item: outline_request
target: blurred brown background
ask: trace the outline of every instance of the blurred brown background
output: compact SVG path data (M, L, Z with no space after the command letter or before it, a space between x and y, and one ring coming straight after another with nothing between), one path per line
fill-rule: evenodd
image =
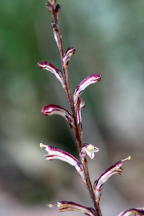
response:
M38 145L42 142L56 146L76 155L76 150L70 130L63 119L57 116L47 117L41 115L40 110L43 105L54 103L68 108L62 88L56 79L50 74L37 68L37 61L46 60L60 67L58 54L50 27L50 16L44 6L45 1L23 0L1 0L0 5L0 215L9 216L59 215L47 209L46 204L59 200L66 200L77 201L83 204L91 205L88 195L74 169L59 161L47 162L43 160L43 154ZM127 208L144 206L144 87L144 0L138 0L93 0L89 1L83 0L60 0L62 8L61 23L65 48L72 46L76 47L76 52L70 68L71 85L73 89L88 74L96 72L101 73L103 78L100 83L88 88L83 96L86 102L86 107L83 113L84 134L85 142L93 143L101 149L94 160L89 162L91 174L93 181L105 169L118 160L131 155L133 160L126 162L124 176L115 176L105 185L101 203L104 215L110 216L115 215ZM76 214L66 213L63 215L80 215Z

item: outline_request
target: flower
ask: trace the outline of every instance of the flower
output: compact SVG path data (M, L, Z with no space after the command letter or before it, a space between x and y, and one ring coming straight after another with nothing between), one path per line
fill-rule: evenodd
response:
M53 115L56 114L61 116L65 118L69 124L71 128L72 126L74 129L75 125L74 127L74 121L72 115L65 109L64 108L57 105L52 104L48 104L50 105L43 106L41 110L41 113L47 116Z
M144 216L144 208L134 208L127 210L120 213L118 216Z
M63 76L62 72L50 63L49 63L46 61L40 61L39 63L38 61L38 66L42 69L46 70L50 72L55 75L55 76L60 82L63 88L65 88L64 79L63 81Z
M88 216L94 216L95 214L95 210L92 208L87 207L77 203L68 201L59 201L61 202L57 202L57 206L60 211L79 211L84 214Z
M68 48L65 53L63 59L63 61L64 65L68 65L70 61L72 56L73 56L75 52L75 48Z
M122 168L123 162L124 162L131 159L130 155L129 157L128 157L117 162L109 168L103 172L100 176L94 183L94 189L96 197L98 201L100 200L101 192L103 184L112 176L115 174L122 174L123 170Z
M87 144L83 145L83 146L81 150L80 155L82 157L86 157L84 156L88 155L90 159L93 159L95 155L96 154L94 153L99 151L99 148L96 147L91 144Z
M46 152L49 154L45 155L45 159L47 160L51 160L58 159L68 163L73 166L74 166L77 171L80 175L83 181L85 182L84 173L83 167L81 162L72 155L67 152L64 151L55 147L43 144L44 143L40 143L40 148L45 148Z
M87 77L79 83L79 84L75 89L73 96L73 98L75 106L77 106L77 103L78 99L82 93L88 86L101 80L101 75L96 73L95 73L93 74L92 74Z

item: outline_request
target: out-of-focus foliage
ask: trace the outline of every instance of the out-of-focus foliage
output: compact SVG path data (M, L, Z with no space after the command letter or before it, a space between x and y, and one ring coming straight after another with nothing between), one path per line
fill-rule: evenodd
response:
M106 168L115 161L131 154L133 159L126 168L124 177L116 178L112 181L113 189L105 191L104 206L107 212L111 212L111 202L107 198L111 192L112 197L116 197L118 201L122 198L121 207L118 203L113 212L115 213L124 209L126 201L140 206L143 202L144 188L144 159L143 155L144 147L144 138L143 134L144 128L144 60L144 0L138 0L93 0L89 1L83 0L59 0L62 7L61 24L65 48L72 46L76 46L76 53L73 59L73 63L70 68L71 85L73 89L87 74L98 72L102 74L103 79L98 85L90 87L83 96L86 102L86 107L83 113L85 141L95 144L101 149L97 160L91 165L92 173L97 173L98 169ZM0 7L0 174L0 191L4 191L0 197L3 201L3 194L7 194L22 203L37 204L48 201L55 200L55 195L61 199L61 195L66 198L81 197L83 188L78 190L79 178L74 176L74 170L62 163L56 162L44 162L39 149L39 141L58 146L70 152L75 154L75 150L73 140L65 121L57 116L48 118L40 114L41 107L49 103L54 103L67 107L65 97L59 84L52 75L37 68L37 61L46 60L60 68L59 57L50 27L50 17L44 6L45 1L23 0L0 0ZM81 198L82 202L89 199Z

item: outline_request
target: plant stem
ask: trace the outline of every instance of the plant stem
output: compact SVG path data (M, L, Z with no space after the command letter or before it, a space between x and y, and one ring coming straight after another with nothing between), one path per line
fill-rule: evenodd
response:
M62 40L61 33L58 23L58 18L55 12L55 6L57 5L53 5L52 8L53 21L52 25L53 27L53 31L55 31L57 38L57 44L60 56L61 64L63 71L65 87L65 90L68 101L74 121L75 127L73 130L75 137L76 142L78 150L78 153L80 153L82 147L82 143L81 130L82 130L77 123L77 117L74 105L73 98L71 93L69 80L68 65L63 64L64 51L63 46ZM84 172L86 184L88 190L92 201L95 209L95 216L102 216L99 204L96 200L95 194L92 185L88 169L88 162L86 158L86 156L83 162L81 158L80 159L83 165ZM55 28L54 30L54 26L55 24Z

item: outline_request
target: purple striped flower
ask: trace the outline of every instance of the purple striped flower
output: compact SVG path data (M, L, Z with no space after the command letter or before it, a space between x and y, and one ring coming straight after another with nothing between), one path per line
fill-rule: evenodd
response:
M78 98L79 98L82 93L88 86L101 80L101 75L96 73L94 74L92 74L87 77L82 81L80 83L76 88L74 92L73 98L74 100L74 104L77 105Z
M85 215L90 216L94 216L95 214L95 210L92 208L87 207L74 202L66 201L59 201L61 202L57 202L57 206L60 211L79 211Z
M80 175L83 181L85 182L83 167L80 161L77 159L72 155L62 150L55 147L50 146L42 144L43 143L40 143L40 147L45 149L46 150L48 154L44 156L46 160L51 160L58 159L68 163L73 166L74 166L77 171Z
M43 106L41 110L41 113L47 116L53 115L56 114L61 116L65 118L69 124L71 128L72 126L74 129L74 122L73 118L69 112L65 109L57 105L51 104L49 105Z
M84 158L87 154L91 160L92 159L93 159L95 155L94 156L95 152L98 152L99 150L99 149L91 144L87 144L83 145L83 146L80 153L81 158Z
M63 76L62 72L51 64L46 61L40 61L39 63L38 61L38 66L42 69L46 70L50 72L55 75L55 76L60 82L63 88L65 88L63 77Z
M131 209L121 212L118 216L144 216L144 208L131 208Z
M63 59L63 61L64 65L68 65L71 59L71 58L75 52L75 48L68 48L65 53Z
M112 175L117 174L122 174L123 170L122 168L123 162L127 161L125 160L130 160L131 158L130 156L126 158L117 162L109 168L103 172L100 176L94 183L94 189L96 197L96 198L99 202L100 199L102 187L103 185Z

